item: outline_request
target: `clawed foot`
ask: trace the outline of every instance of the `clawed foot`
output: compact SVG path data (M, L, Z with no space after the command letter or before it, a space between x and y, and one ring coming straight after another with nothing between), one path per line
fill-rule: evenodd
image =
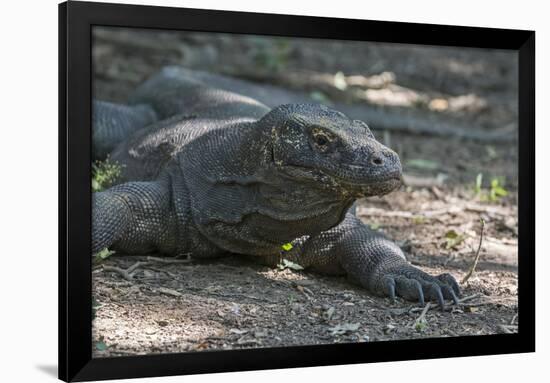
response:
M451 300L457 305L460 294L460 289L457 282L453 276L447 273L442 274L434 277L408 264L401 264L390 269L384 270L383 274L379 280L377 286L378 293L384 295L389 296L392 301L398 296L411 301L419 301L420 305L425 305L425 300L432 301L436 301L442 309L446 300Z

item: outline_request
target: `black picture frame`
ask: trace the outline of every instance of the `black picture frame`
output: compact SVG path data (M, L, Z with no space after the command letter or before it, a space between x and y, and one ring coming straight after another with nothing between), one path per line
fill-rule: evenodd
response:
M481 355L531 352L535 351L535 261L534 257L535 161L534 145L535 91L535 31L529 31L358 20L191 9L154 6L142 6L70 1L59 4L59 378L66 381L79 381L282 368ZM312 346L186 353L92 359L91 228L91 98L92 94L91 49L91 30L94 25L269 35L422 44L447 46L491 48L514 50L519 53L519 245L518 286L520 321L518 333L463 337Z

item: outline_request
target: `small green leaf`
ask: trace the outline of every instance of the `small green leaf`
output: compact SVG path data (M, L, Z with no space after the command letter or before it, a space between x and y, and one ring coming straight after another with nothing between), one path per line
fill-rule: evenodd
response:
M445 238L450 239L455 239L459 236L457 232L453 230L451 230L447 232L446 231Z
M449 230L445 235L445 248L448 250L456 247L463 242L465 238L464 237L463 235L459 234L454 230Z
M491 181L491 188L489 192L489 198L491 201L495 201L502 197L506 196L508 195L508 191L501 185L503 185L503 181L502 181L498 178L493 178Z
M97 192L97 191L101 191L101 186L97 180L96 179L92 179L92 191Z
M425 223L426 219L425 217L421 216L414 216L413 219L413 223L416 224L421 224Z
M104 249L94 255L95 257L100 259L103 260L115 253L115 251L112 251L107 248L104 248Z
M296 271L300 271L304 269L301 265L297 264L286 259L282 259L282 261L278 266L279 269L282 270L287 269L285 268L291 269Z
M282 249L286 251L290 251L293 247L294 246L290 243L286 243L282 245Z
M107 248L104 248L104 249L97 253L92 255L93 259L93 263L97 265L98 264L99 264L109 257L116 252L114 251L112 251Z
M101 191L111 186L121 176L122 166L116 162L112 161L108 158L103 161L97 161L92 164L92 179L91 181L92 191L95 192Z
M494 189L494 193L498 196L507 196L508 194L508 193L505 189L501 187L498 187Z
M418 321L415 323L415 327L416 331L421 332L427 327L427 323L424 321Z
M369 225L370 229L375 230L376 230L380 229L381 225L377 223L374 223Z
M103 341L100 341L95 344L97 350L101 351L105 351L108 347L107 346Z

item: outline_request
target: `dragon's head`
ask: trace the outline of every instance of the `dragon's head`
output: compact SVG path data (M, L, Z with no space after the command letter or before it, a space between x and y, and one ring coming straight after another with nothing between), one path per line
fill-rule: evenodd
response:
M323 188L333 189L347 196L351 196L355 198L387 194L401 185L402 168L398 155L393 151L378 142L364 122L350 119L343 114L322 105L314 104L290 104L276 107L261 120L271 128L272 146L272 161L283 174L294 179L315 182Z

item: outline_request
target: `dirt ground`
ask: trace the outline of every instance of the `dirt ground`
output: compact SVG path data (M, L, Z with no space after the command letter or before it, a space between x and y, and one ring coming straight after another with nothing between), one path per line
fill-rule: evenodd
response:
M164 65L172 64L249 79L309 95L313 101L386 112L393 116L413 116L425 121L444 121L448 126L488 135L477 140L442 134L418 134L405 129L379 129L371 122L376 137L399 152L404 167L406 186L386 196L359 201L358 215L374 229L382 231L400 245L411 263L432 274L450 272L460 282L471 268L483 233L476 272L462 285L463 300L459 306L447 306L444 311L429 306L426 312L414 303L371 296L365 290L343 279L287 269L273 269L236 257L205 261L115 254L92 267L94 303L93 337L94 357L207 350L392 340L517 332L517 144L513 138L517 128L517 58L512 52L468 49L426 47L372 43L278 39L257 37L103 29L95 31L93 53L95 98L122 102L135 86ZM494 139L508 135L511 139Z

